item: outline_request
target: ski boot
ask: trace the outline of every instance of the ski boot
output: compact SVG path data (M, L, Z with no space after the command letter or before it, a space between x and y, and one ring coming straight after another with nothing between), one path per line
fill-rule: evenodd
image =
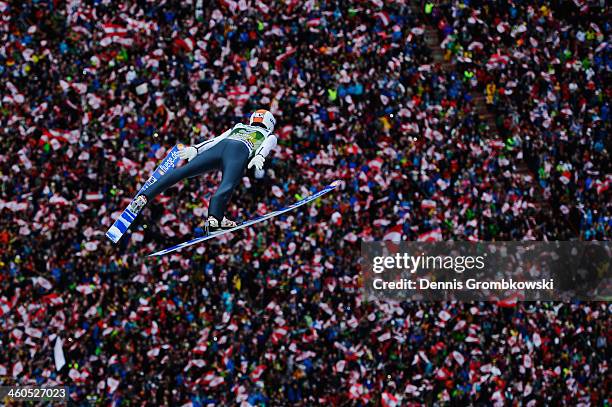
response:
M237 226L237 223L228 219L224 216L221 222L217 221L219 220L213 216L209 216L206 222L205 227L207 235L213 232L221 230L230 229Z

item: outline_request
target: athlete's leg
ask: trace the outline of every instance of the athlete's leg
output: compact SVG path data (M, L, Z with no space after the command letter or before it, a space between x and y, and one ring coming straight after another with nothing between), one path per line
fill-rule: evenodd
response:
M210 171L221 168L222 161L221 156L223 149L220 142L210 149L203 152L186 164L169 172L163 176L143 193L149 202L157 196L178 182L186 178L197 176Z
M223 169L222 180L217 190L211 199L208 214L216 218L219 222L223 219L225 212L233 191L238 186L248 162L249 154L248 148L241 141L227 140L223 153L222 164Z

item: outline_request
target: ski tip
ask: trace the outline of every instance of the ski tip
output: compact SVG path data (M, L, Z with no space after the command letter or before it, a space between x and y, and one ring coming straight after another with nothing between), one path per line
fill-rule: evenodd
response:
M165 250L161 250L148 254L147 257L156 257L170 252L174 250L168 249L163 249Z
M106 237L114 243L117 243L120 238L121 238L122 234L120 230L115 226L112 226L106 233Z

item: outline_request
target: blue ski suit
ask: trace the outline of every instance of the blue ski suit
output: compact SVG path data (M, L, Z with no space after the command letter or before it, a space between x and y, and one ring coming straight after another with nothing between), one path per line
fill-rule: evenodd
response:
M181 180L187 178L195 177L211 171L218 170L222 171L222 180L217 190L211 199L208 214L219 220L222 220L233 191L238 185L250 159L257 155L261 155L265 158L276 145L277 137L264 128L242 124L238 124L219 136L196 145L197 155L186 164L168 173L144 192L148 202Z

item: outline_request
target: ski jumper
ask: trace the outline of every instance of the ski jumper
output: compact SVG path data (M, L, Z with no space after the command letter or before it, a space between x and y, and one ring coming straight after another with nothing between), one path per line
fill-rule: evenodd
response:
M198 176L211 171L218 170L222 171L222 180L217 190L210 200L208 215L213 216L219 220L223 219L225 212L233 191L238 185L250 159L259 154L265 158L276 145L278 138L263 127L238 124L217 137L194 146L197 150L197 155L188 163L168 173L143 192L149 202L158 195L183 179Z

